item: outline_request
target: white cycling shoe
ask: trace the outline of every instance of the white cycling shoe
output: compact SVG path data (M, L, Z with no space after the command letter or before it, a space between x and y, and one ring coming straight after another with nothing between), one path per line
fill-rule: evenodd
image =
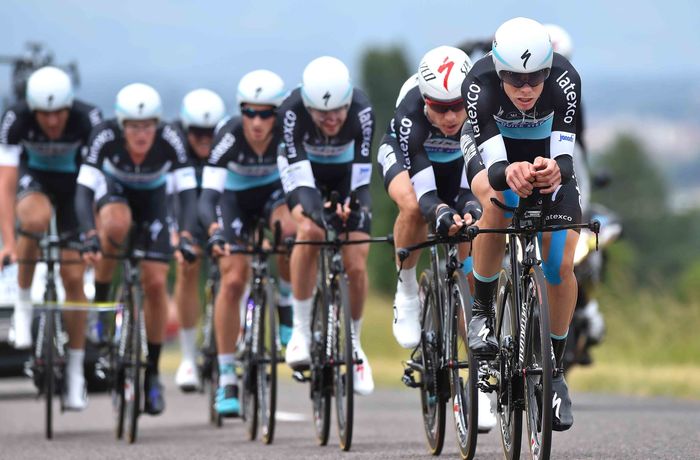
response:
M187 359L183 359L178 368L175 378L176 385L184 392L194 392L200 388L200 380L195 363L191 360Z
M479 390L478 393L478 433L488 433L496 424L496 418L492 408L491 401L487 394Z
M363 362L354 365L353 380L354 392L359 395L364 396L371 394L374 389L374 382L372 374L372 369L364 352L360 346L356 346L355 351L356 359Z
M415 348L420 342L421 338L421 329L420 318L421 308L420 301L418 296L407 297L397 292L394 302L394 319L392 327L394 336L401 347L409 349Z
M85 379L81 373L76 375L68 372L66 374L66 389L63 398L63 409L71 411L82 411L88 406L87 389Z
M31 304L27 305L22 302L17 302L14 309L14 313L12 317L12 324L8 334L8 339L15 349L29 349L32 345L32 335L31 330L33 315L33 310Z
M309 346L311 341L309 336L297 328L295 327L292 332L292 335L288 344L287 345L285 355L285 360L288 365L293 368L310 364L310 355Z

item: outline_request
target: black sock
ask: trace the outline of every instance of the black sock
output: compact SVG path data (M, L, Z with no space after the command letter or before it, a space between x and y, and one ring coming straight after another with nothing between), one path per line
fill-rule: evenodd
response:
M293 312L291 306L286 306L278 305L278 311L280 324L285 326L292 327L293 323Z
M563 368L563 360L566 348L566 338L561 339L553 338L551 339L552 343L552 347L556 362L556 367L559 369Z
M474 299L475 303L479 303L483 307L492 308L493 303L493 299L497 288L498 283L498 279L491 281L485 282L475 278L475 288Z
M154 375L152 374L158 375L159 361L162 344L157 344L148 342L147 346L148 350L147 368L146 370L149 374Z
M111 282L101 282L95 281L94 286L95 284L95 291L94 302L107 302L109 298L110 290L111 286Z

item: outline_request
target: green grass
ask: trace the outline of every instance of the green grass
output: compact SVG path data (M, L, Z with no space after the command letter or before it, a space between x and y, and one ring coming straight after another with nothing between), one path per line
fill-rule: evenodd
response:
M669 295L656 296L644 291L633 293L619 293L609 290L601 293L600 302L607 324L607 333L603 344L594 349L594 366L574 368L568 379L573 389L580 391L665 396L700 399L700 303L684 304ZM362 344L372 366L376 384L380 386L400 386L403 372L402 362L408 359L410 351L400 347L394 339L391 326L393 318L391 297L374 293L369 296L366 304L362 329ZM179 361L179 348L173 344L167 348L163 358L163 368L174 373Z

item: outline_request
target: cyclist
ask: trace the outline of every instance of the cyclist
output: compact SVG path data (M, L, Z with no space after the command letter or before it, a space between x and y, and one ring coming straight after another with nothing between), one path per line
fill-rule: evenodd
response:
M580 78L573 66L561 55L553 52L548 33L541 24L526 18L515 18L504 23L496 32L491 53L476 63L462 85L462 94L468 117L462 131L462 149L469 163L483 160L486 170L471 178L472 187L483 206L483 215L479 224L485 227L505 227L509 218L489 201L495 195L512 206L520 198L537 199L533 189L539 189L539 199L552 201L546 219L547 224L578 223L581 219L579 196L572 158L576 136L576 121L580 92ZM557 368L561 368L567 332L576 299L576 283L573 272L573 258L579 232L569 230L543 234L541 238L544 271L547 281L551 318L552 341ZM494 356L498 348L494 332L494 311L492 303L504 254L504 236L483 234L474 241L474 264L475 290L472 321L469 326L469 345L477 356L489 358ZM562 372L553 378L554 408L553 430L566 430L572 425L571 402Z
M116 119L107 120L93 129L87 155L80 169L75 209L79 209L83 243L83 257L89 264L96 264L95 277L96 301L107 301L116 260L101 256L118 254L129 233L133 221L139 231L133 236L138 247L144 251L144 258L140 264L142 284L145 298L144 311L148 357L144 382L145 412L156 416L164 410L163 392L159 377L159 357L164 336L167 311L166 277L172 252L167 226L165 182L167 173L173 169L173 181L181 204L179 250L189 259L194 259L192 233L196 227L196 177L185 150L185 141L174 126L160 123L162 109L160 96L152 87L137 82L121 88L116 98ZM97 227L92 203L97 210Z
M438 233L445 235L456 232L461 225L471 223L471 216L461 218L466 204L475 199L468 187L467 176L472 176L483 169L483 165L473 164L471 170L466 171L459 141L461 128L467 116L461 98L461 85L472 64L464 51L448 46L441 46L426 53L419 64L418 73L409 78L401 89L394 117L378 150L378 161L387 192L400 209L394 227L395 247L404 247L423 241L427 235L426 221L433 222ZM394 305L393 333L398 343L405 348L415 348L421 340L420 305L415 269L420 254L416 251L398 267L400 271ZM480 406L479 428L485 432L495 426L495 417L490 410L490 402L486 394L479 392ZM467 257L469 245L461 245L460 252L463 259Z
M323 240L324 234L323 199L328 199L331 192L336 190L342 200L347 200L351 192L355 192L360 209L351 210L347 203L338 205L338 219L346 219L345 226L351 240L368 238L371 219L369 185L372 167L370 158L371 144L374 127L374 116L366 94L352 85L347 67L337 58L323 56L311 61L304 70L301 87L295 89L279 109L278 120L284 131L283 137L284 147L278 160L289 207L297 224L297 240ZM308 365L309 359L311 311L316 277L310 274L316 273L319 248L315 246L296 246L292 254L291 262L294 320L293 333L286 351L286 362L293 367ZM354 390L362 396L371 393L374 387L371 368L360 343L361 319L368 286L366 267L369 244L343 247L343 259L349 282L349 299L353 325L354 351L361 361L354 367Z
M54 207L58 234L66 241L61 250L61 260L79 260L78 222L74 205L77 172L82 159L82 150L88 141L90 130L101 121L101 112L93 106L74 99L70 78L64 71L54 67L43 67L32 74L27 83L26 100L11 107L6 111L0 124L0 212L3 247L0 251L0 258L30 260L39 257L39 250L34 239L20 235L15 246L13 209L21 230L33 233L42 233L48 230ZM64 396L64 408L81 411L88 403L83 369L85 341L86 312L66 311L63 315L69 338L68 342L66 392ZM16 348L30 348L32 341L31 331L32 313L31 287L35 264L22 262L18 271L19 292L14 311L11 338ZM83 286L84 265L80 263L68 263L60 265L60 274L65 291L67 303L86 302Z
M177 263L174 296L179 316L180 328L179 334L182 358L175 376L175 383L183 391L194 391L201 386L196 366L197 342L197 325L201 308L199 292L202 247L206 245L207 237L206 229L199 224L193 236L197 258L192 264ZM207 89L197 89L186 94L182 102L180 118L176 125L187 141L185 146L190 162L194 165L197 179L198 194L201 194L202 184L202 172L209 156L213 141L215 128L225 115L225 104L219 95ZM174 203L174 217L183 211L175 196L168 196ZM177 251L174 256L179 259L183 256ZM177 240L177 232L174 232L174 239ZM173 177L171 172L169 178Z
M215 255L219 258L221 281L215 304L215 332L220 376L215 405L216 410L222 415L236 415L240 412L236 370L236 342L240 328L239 305L245 289L249 273L249 257L239 254L227 254L231 243L245 244L247 234L254 230L259 219L264 217L272 229L275 222L280 222L282 236L293 236L295 232L294 223L285 204L276 158L282 132L276 121L276 111L287 94L283 80L276 74L268 70L255 70L245 75L239 83L237 97L242 116L232 117L217 132L210 158L203 172L203 189L199 203L200 220L210 235L209 242ZM283 255L277 258L279 274L279 295L278 310L280 322L280 341L285 346L291 334L292 312L290 304L289 263ZM220 206L221 215L217 216L216 203Z

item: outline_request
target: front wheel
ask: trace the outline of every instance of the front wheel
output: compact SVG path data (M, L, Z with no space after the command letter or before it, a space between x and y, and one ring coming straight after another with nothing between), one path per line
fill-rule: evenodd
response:
M334 391L335 395L336 415L340 446L342 450L346 451L350 449L352 441L354 406L354 353L352 339L352 326L347 281L343 274L334 279L332 294L332 310L335 317L334 330L332 335L333 347Z
M420 387L422 412L424 428L430 452L434 455L439 455L443 449L445 432L446 401L442 395L440 362L441 348L441 337L442 333L436 293L433 283L433 273L429 270L425 270L421 275L419 285L419 295L423 312L422 335L419 363L422 368Z
M47 439L52 439L53 435L53 398L55 390L55 366L54 345L55 331L54 310L48 310L44 313L46 320L44 332L45 346L45 361L44 384L44 392L46 400L45 415L45 434Z
M258 351L258 397L260 426L262 433L262 439L265 444L271 444L274 438L277 384L277 338L276 307L271 283L267 282L263 291L264 298L260 302L260 329L257 335L259 340Z
M327 323L328 308L322 290L318 288L314 301L312 317L312 333L310 354L311 358L310 370L311 378L311 394L313 410L313 417L316 436L318 444L322 446L327 444L330 430L330 419L331 391L330 387L331 377L326 357Z
M549 312L547 293L544 275L540 267L536 266L531 268L530 272L525 279L524 290L525 300L529 313L529 319L527 323L523 367L526 416L531 454L533 458L542 459L549 459L551 450L552 428L552 386L553 364L550 333Z
M506 271L502 270L499 279L497 292L496 311L496 329L499 346L499 354L497 360L500 379L497 385L497 413L504 456L508 460L514 460L520 457L522 430L522 379L515 372L518 365L518 313L514 299L513 285Z
M141 412L142 372L142 364L144 351L142 345L142 325L143 323L138 301L134 301L131 306L132 310L132 318L130 334L130 339L131 345L127 360L125 371L125 387L126 411L128 428L127 439L129 443L133 443L137 440L138 426L138 418ZM134 295L133 299L141 299Z
M473 459L476 449L478 429L478 394L477 389L478 371L477 362L468 346L467 329L471 316L471 296L464 275L460 272L454 272L452 279L450 297L452 316L452 332L450 336L451 343L450 345L452 365L450 371L450 382L454 420L460 454L463 459Z

